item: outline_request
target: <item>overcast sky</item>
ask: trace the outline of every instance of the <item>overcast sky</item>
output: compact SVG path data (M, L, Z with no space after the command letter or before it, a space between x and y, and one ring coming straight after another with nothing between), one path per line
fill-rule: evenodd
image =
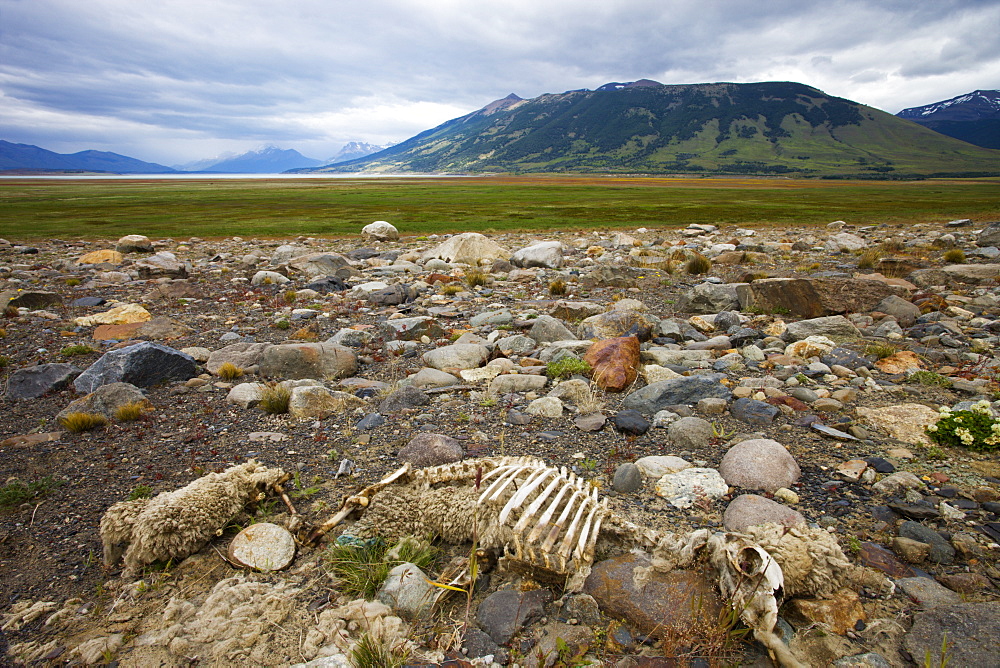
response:
M379 144L403 139L514 92L524 98L646 77L665 83L797 81L892 113L976 90L1000 88L1000 3L996 0L770 0L766 3L726 0L223 0L0 0L0 138L63 152L94 148L170 165L271 144L325 160L351 139Z

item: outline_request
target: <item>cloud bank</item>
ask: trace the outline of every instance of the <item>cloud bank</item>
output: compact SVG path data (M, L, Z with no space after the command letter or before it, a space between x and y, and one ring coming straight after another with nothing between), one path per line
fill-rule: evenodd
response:
M793 80L891 112L984 88L1000 88L1000 4L990 1L833 0L821 3L775 0L764 6L730 0L621 0L614 2L583 0L498 0L488 3L447 0L370 0L364 4L323 0L161 0L151 3L117 0L0 0L0 138L66 152L95 147L169 165L272 143L324 160L351 139L378 144L401 140L514 92L523 97L648 77L666 83Z

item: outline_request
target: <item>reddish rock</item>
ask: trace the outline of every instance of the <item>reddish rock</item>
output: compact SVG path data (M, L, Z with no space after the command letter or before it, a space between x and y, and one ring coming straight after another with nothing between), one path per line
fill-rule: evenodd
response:
M593 596L607 617L626 620L642 634L660 636L666 628L682 629L695 623L699 619L716 621L722 606L711 580L697 571L675 570L666 573L652 571L648 580L640 591L636 589L633 576L635 568L648 568L651 562L644 557L628 554L595 564L584 585L584 592Z
M864 542L858 554L858 558L862 565L874 568L892 577L912 577L916 574L913 569L899 560L892 552L875 543Z
M787 395L771 397L766 398L766 402L773 405L779 406L783 405L800 412L809 410L808 404L794 397Z
M143 324L136 321L136 323L113 325L100 325L94 331L92 337L94 341L115 340L127 340L132 338Z
M587 351L583 359L592 367L592 376L595 382L603 389L614 392L621 392L634 383L637 377L640 358L640 346L638 337L630 336L602 340L595 342Z
M940 575L936 577L937 581L952 590L959 593L968 595L977 594L986 590L989 590L991 585L989 579L982 575L977 573L959 573L950 575Z

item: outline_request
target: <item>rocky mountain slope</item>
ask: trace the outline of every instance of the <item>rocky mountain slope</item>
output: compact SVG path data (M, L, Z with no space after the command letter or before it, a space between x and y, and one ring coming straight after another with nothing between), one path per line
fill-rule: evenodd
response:
M788 82L663 85L646 80L629 84L611 83L594 91L580 90L523 100L514 95L424 132L374 156L320 169L332 171L441 172L552 172L870 175L894 175L996 171L1000 153L959 143L872 108L829 95L805 85Z
M632 525L687 539L700 530L754 532L770 521L815 556L819 580L792 585L796 566L783 561L789 589L779 611L788 648L804 665L833 665L844 656L873 665L907 666L944 653L950 666L999 663L1000 466L996 453L930 441L927 425L945 429L938 406L996 424L1000 331L1000 225L956 219L950 223L748 229L707 225L601 233L400 238L389 223L367 225L361 239L225 240L121 238L118 242L0 241L4 390L0 450L4 473L0 512L0 649L12 659L161 666L209 656L216 665L290 665L324 657L325 665L343 665L367 634L423 665L545 665L545 655L661 666L665 656L748 664L768 662L759 643L740 644L713 612L719 583L697 568L681 569L603 544L581 591L566 591L541 568L505 568L483 553L475 591L442 602L434 613L404 604L403 589L418 601L429 592L424 577L410 576L380 602L359 602L331 572L332 542L373 547L364 513L335 528L319 546L299 545L289 570L251 573L228 562L227 545L243 528L293 519L275 496L237 514L196 554L145 568L133 579L101 568L100 518L113 503L174 490L251 458L294 475L283 488L306 524L322 523L350 496L407 462L417 467L495 456L530 456L572 472L609 502L608 530L630 533ZM368 505L388 532L422 520L420 501L387 488ZM442 556L422 570L433 580L472 547L441 541ZM70 433L57 418L79 412L104 415L106 425ZM467 515L476 495L474 476L444 494ZM287 389L287 413L274 403L279 387ZM639 573L654 583L641 592L633 586Z
M1000 90L976 90L971 93L923 106L905 109L897 113L898 117L913 121L938 132L983 147L995 149L1000 148Z
M60 154L32 145L12 143L0 139L0 171L73 171L123 173L167 173L175 171L171 168L154 163L145 162L131 157L109 152L86 150L71 154Z
M366 142L352 141L344 145L337 154L326 160L324 164L333 164L345 162L356 159L365 157L391 147L396 144L374 145Z

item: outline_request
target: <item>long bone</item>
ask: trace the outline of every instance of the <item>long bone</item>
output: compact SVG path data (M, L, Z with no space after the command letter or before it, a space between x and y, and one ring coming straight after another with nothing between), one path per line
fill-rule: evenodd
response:
M520 489L511 497L501 511L498 518L498 523L502 525L513 510L519 507L524 501L550 474L555 473L558 475L555 469L546 467L533 472L524 482Z

